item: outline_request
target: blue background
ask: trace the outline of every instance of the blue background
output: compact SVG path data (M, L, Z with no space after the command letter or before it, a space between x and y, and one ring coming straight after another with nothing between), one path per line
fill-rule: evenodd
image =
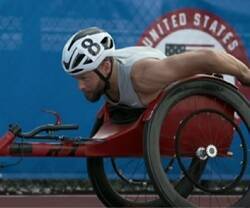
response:
M80 130L70 134L74 135L80 135L87 138L97 112L103 101L94 104L87 102L77 88L76 82L63 72L60 61L61 57L61 51L67 38L72 34L82 28L93 26L101 27L111 33L115 40L117 48L135 45L144 31L159 17L177 9L186 8L193 8L204 9L218 16L234 28L247 50L248 58L250 54L250 1L242 0L235 5L235 1L229 0L214 1L208 0L198 0L194 1L182 0L77 0L45 0L41 1L29 0L0 0L0 89L0 136L6 131L9 123L19 123L25 131L38 125L54 121L53 117L41 112L41 109L50 109L58 111L62 116L65 123L80 123ZM14 166L0 170L0 177L9 178L77 178L86 176L85 160L81 158L60 158L56 159L44 158L26 158ZM0 162L7 164L20 160L19 158L1 157Z

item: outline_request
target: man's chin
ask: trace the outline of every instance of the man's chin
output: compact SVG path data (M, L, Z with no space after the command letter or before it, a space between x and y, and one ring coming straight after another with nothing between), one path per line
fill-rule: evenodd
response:
M94 103L100 100L100 96L99 98L91 99L89 99L87 100L91 102Z
M85 96L85 98L89 101L93 103L99 101L101 96Z

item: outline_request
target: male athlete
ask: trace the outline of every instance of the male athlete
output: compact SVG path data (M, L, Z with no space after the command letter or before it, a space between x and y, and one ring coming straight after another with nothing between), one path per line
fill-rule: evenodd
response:
M92 27L80 31L75 34L69 39L64 47L62 54L62 63L64 70L75 78L78 82L79 89L83 92L88 100L92 102L96 101L104 94L107 98L108 102L115 104L123 104L135 108L142 108L147 106L150 102L156 98L159 93L171 83L197 74L227 74L235 76L243 84L250 86L250 69L243 63L229 54L222 52L211 50L199 50L166 57L162 52L156 49L148 47L131 47L115 50L114 42L110 34L96 27Z

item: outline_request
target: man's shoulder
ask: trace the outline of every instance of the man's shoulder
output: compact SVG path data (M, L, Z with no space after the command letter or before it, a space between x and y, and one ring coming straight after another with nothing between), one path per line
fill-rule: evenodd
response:
M128 68L132 68L134 64L135 64L139 61L143 60L144 59L164 59L166 56L159 50L154 48L143 46L135 46L133 47L128 47L121 49L116 50L114 54L114 57L118 60L124 65L130 67Z

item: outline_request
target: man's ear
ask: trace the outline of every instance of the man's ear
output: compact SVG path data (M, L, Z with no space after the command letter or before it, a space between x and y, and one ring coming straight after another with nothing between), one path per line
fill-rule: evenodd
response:
M109 74L111 69L111 62L108 60L104 60L101 65L101 72L102 70L105 74Z

